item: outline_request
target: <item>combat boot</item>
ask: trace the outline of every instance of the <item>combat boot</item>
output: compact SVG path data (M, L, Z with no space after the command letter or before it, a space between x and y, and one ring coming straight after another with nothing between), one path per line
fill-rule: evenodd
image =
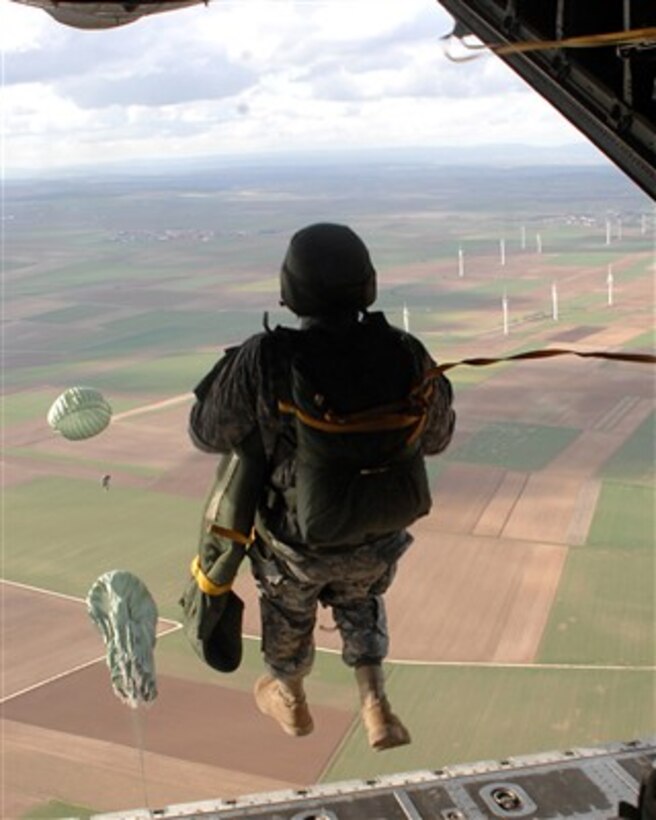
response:
M306 700L301 677L291 678L278 678L268 675L259 678L256 682L254 692L256 703L260 711L276 720L286 733L293 736L301 736L309 734L313 729L313 721Z
M364 665L356 668L355 672L361 701L361 716L370 747L378 751L392 748L410 743L411 739L408 731L397 716L392 711L384 691L384 677L381 665Z

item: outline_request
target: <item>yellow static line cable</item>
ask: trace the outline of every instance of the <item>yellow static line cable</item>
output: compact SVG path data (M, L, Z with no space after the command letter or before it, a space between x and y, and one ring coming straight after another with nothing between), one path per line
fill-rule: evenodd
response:
M584 358L596 358L619 361L648 364L656 364L656 355L637 353L626 353L599 351L592 351L588 352L569 349L550 348L534 350L507 356L492 358L481 357L466 359L456 362L448 362L429 369L424 378L431 378L450 369L464 365L473 366L485 366L501 362L519 360L542 359L565 355L572 355Z
M544 359L566 355L571 355L583 358L596 358L614 361L623 361L640 364L656 364L656 355L630 352L624 353L600 351L578 351L571 349L551 348L526 351L512 355L496 357L475 357L453 362L447 362L431 367L425 371L421 380L413 392L417 396L436 378L442 374L454 368L463 366L480 367L511 361Z
M497 54L504 54L561 48L583 48L600 47L612 45L622 45L652 40L656 40L656 27L636 29L631 30L573 37L556 40L492 45L488 47Z
M525 41L509 44L505 43L485 44L471 46L463 42L463 46L472 51L480 51L487 49L498 55L504 55L565 48L588 48L656 41L656 27L647 27L645 28L614 32L584 35L556 40L532 41ZM453 62L460 62L474 59L478 54L459 58L446 54Z

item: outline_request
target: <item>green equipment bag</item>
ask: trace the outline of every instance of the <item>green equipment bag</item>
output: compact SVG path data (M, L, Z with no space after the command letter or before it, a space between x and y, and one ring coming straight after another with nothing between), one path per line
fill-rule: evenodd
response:
M297 439L296 510L302 537L307 544L317 547L355 545L408 526L431 509L431 494L420 442L427 406L427 395L413 337L389 325L382 313L372 313L348 331L337 335L319 327L301 331L279 329L291 351L287 395L277 403L281 413L293 414Z
M217 671L228 673L234 671L240 666L242 658L242 623L244 604L240 597L231 590L219 596L214 596L204 593L194 579L187 584L180 601L183 611L183 628L192 647L202 661Z
M231 672L239 667L242 656L242 631L243 601L232 590L232 584L250 543L255 513L266 472L266 462L258 433L252 435L236 452L221 458L218 465L216 477L205 506L201 528L198 551L191 564L191 580L187 583L180 600L183 613L183 627L192 647L203 661L218 671Z

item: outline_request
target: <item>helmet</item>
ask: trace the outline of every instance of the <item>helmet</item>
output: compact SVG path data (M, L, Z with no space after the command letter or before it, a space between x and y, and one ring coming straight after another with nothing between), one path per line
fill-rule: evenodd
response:
M291 239L281 270L281 302L299 316L320 316L348 310L363 310L373 303L376 297L376 273L365 244L349 227L330 223L317 223L298 231Z

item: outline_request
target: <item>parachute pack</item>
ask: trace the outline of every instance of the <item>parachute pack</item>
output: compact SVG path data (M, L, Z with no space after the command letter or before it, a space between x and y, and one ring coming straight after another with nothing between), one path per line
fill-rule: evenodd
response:
M283 349L278 361L291 361L290 371L280 381L279 412L294 416L297 439L296 468L296 511L303 541L315 547L354 545L406 527L431 510L431 496L420 440L433 381L425 382L414 338L389 325L381 312L366 314L361 322L335 333L319 325L303 331L278 328L274 331Z

